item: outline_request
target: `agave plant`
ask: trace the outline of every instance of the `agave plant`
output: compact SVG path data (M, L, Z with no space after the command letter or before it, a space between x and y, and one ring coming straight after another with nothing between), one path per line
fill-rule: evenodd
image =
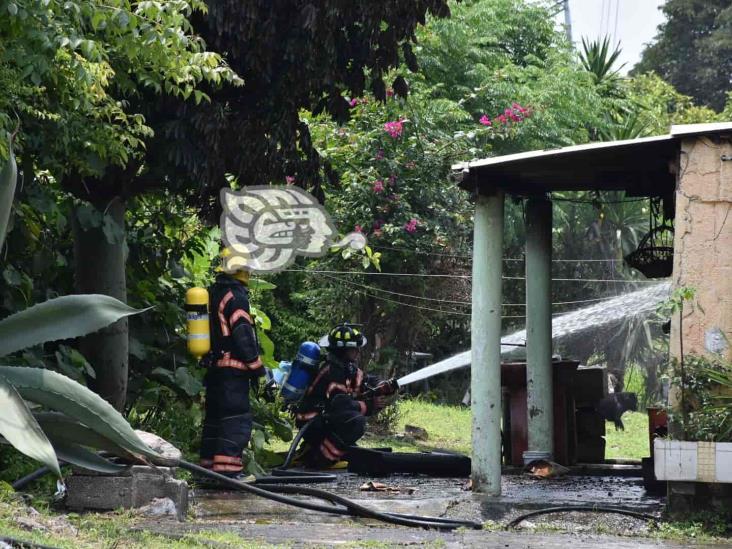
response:
M584 37L582 40L582 51L580 54L580 60L585 70L589 72L593 77L597 85L612 85L616 83L619 77L619 72L625 64L615 68L615 64L620 56L621 50L617 45L611 52L610 47L610 40L607 36L601 40L586 41Z
M58 458L70 463L102 472L114 472L122 467L94 453L93 449L106 450L118 455L141 459L155 459L160 457L139 438L129 424L116 409L89 389L64 375L43 369L0 365L0 441L9 443L22 453L41 462L61 478ZM73 295L52 299L0 320L0 358L25 348L51 341L75 338L94 332L123 318L140 312L111 297L103 295ZM17 180L17 165L12 148L14 133L8 140L8 161L0 172L0 250L4 242ZM33 413L26 401L33 402L56 412Z

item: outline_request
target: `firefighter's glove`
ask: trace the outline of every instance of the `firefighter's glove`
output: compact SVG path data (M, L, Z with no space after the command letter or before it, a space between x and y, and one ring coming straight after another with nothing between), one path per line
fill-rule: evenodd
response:
M390 396L394 394L398 391L399 387L398 383L395 377L390 379L382 381L374 388L375 395L382 396Z

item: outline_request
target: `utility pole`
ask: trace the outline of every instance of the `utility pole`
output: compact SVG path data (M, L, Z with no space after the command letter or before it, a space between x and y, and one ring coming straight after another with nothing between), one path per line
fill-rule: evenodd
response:
M563 0L563 8L565 20L565 27L568 41L573 46L572 32L572 28L570 10L569 0Z

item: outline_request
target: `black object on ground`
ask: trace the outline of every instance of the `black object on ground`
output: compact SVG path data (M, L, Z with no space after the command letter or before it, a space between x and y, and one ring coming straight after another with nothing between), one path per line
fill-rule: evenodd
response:
M348 472L371 475L388 475L396 473L422 474L439 477L469 477L471 470L471 461L469 457L461 454L439 451L415 453L392 452L356 447L351 447L348 452Z
M667 482L657 480L655 476L654 463L653 457L646 457L642 459L642 464L643 486L648 493L656 495L662 495L666 493L667 487Z
M563 506L559 507L554 507L536 510L520 515L508 523L505 528L508 530L516 527L523 521L529 518L546 514L572 512L587 512L606 513L619 514L641 519L652 521L656 522L659 518L649 514L609 507L589 506Z
M598 413L607 421L613 421L615 425L616 430L624 430L624 425L620 417L627 411L636 411L638 402L636 393L628 392L611 393L599 401L596 406Z
M23 549L57 549L56 547L43 545L34 542L21 540L4 536L0 536L0 542L4 543L14 548Z

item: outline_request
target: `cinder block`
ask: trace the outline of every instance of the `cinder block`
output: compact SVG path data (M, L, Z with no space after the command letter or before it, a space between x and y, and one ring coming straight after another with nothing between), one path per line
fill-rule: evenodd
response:
M173 478L174 468L157 468L142 466L134 466L118 474L107 475L79 469L75 469L67 480L67 494L66 505L72 510L110 510L122 508L128 509L142 507L156 498L169 498L175 503L179 520L184 520L188 510L188 488L185 481Z

